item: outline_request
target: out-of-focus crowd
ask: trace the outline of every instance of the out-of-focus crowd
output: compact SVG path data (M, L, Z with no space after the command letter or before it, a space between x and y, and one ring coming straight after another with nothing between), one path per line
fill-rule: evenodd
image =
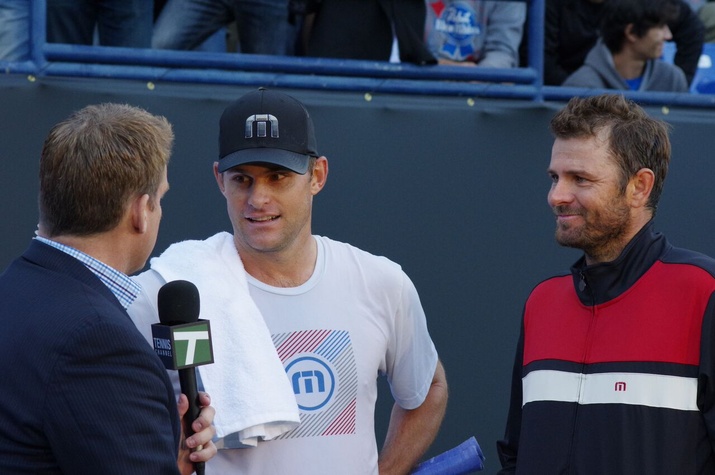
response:
M527 67L527 1L428 0L47 0L46 24L47 42L107 46L336 58L498 68ZM693 79L705 41L715 41L715 4L701 0L546 0L544 31L544 84L619 89L686 92ZM25 0L0 0L0 60L21 61L29 58L30 3ZM665 42L674 42L676 52L672 61L662 61Z

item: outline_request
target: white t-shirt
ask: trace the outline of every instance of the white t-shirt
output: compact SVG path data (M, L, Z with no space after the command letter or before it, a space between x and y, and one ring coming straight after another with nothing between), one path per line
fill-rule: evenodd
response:
M301 423L297 428L270 441L260 441L257 447L244 449L222 449L207 465L207 474L354 474L358 475L377 474L377 447L374 431L374 409L377 396L377 374L386 375L396 402L407 410L418 407L427 395L437 363L437 354L427 329L425 316L414 285L398 265L383 257L377 257L347 244L316 236L318 256L314 273L304 285L292 288L270 287L248 276L249 291L265 320L296 397L301 413ZM215 365L221 362L221 355L215 355Z

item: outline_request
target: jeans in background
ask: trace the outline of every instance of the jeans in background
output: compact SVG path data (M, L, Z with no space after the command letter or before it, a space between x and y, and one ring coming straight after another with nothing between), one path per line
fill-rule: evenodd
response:
M153 0L47 0L47 42L95 45L95 28L99 45L106 46L148 48L151 46L151 38L153 22Z
M218 30L235 21L238 31L239 52L244 53L281 55L285 53L287 39L288 17L288 0L169 0L163 8L154 28L152 47L160 49L191 50L201 44Z
M30 16L31 2L28 0L0 0L0 61L23 61L29 59L30 51Z

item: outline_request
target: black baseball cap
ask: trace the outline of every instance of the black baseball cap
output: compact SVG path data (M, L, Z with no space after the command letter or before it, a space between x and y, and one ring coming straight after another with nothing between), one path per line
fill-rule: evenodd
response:
M286 94L262 88L246 94L228 106L220 118L218 171L223 172L238 165L250 163L264 163L278 165L300 174L307 173L310 157L318 157L313 123L308 112L301 102Z

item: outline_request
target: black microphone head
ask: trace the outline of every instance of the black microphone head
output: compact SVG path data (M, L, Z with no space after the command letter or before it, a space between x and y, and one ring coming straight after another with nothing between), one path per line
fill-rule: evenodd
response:
M161 323L166 325L197 322L200 311L200 302L198 289L193 283L183 280L175 280L165 284L159 289L157 300L159 319Z

